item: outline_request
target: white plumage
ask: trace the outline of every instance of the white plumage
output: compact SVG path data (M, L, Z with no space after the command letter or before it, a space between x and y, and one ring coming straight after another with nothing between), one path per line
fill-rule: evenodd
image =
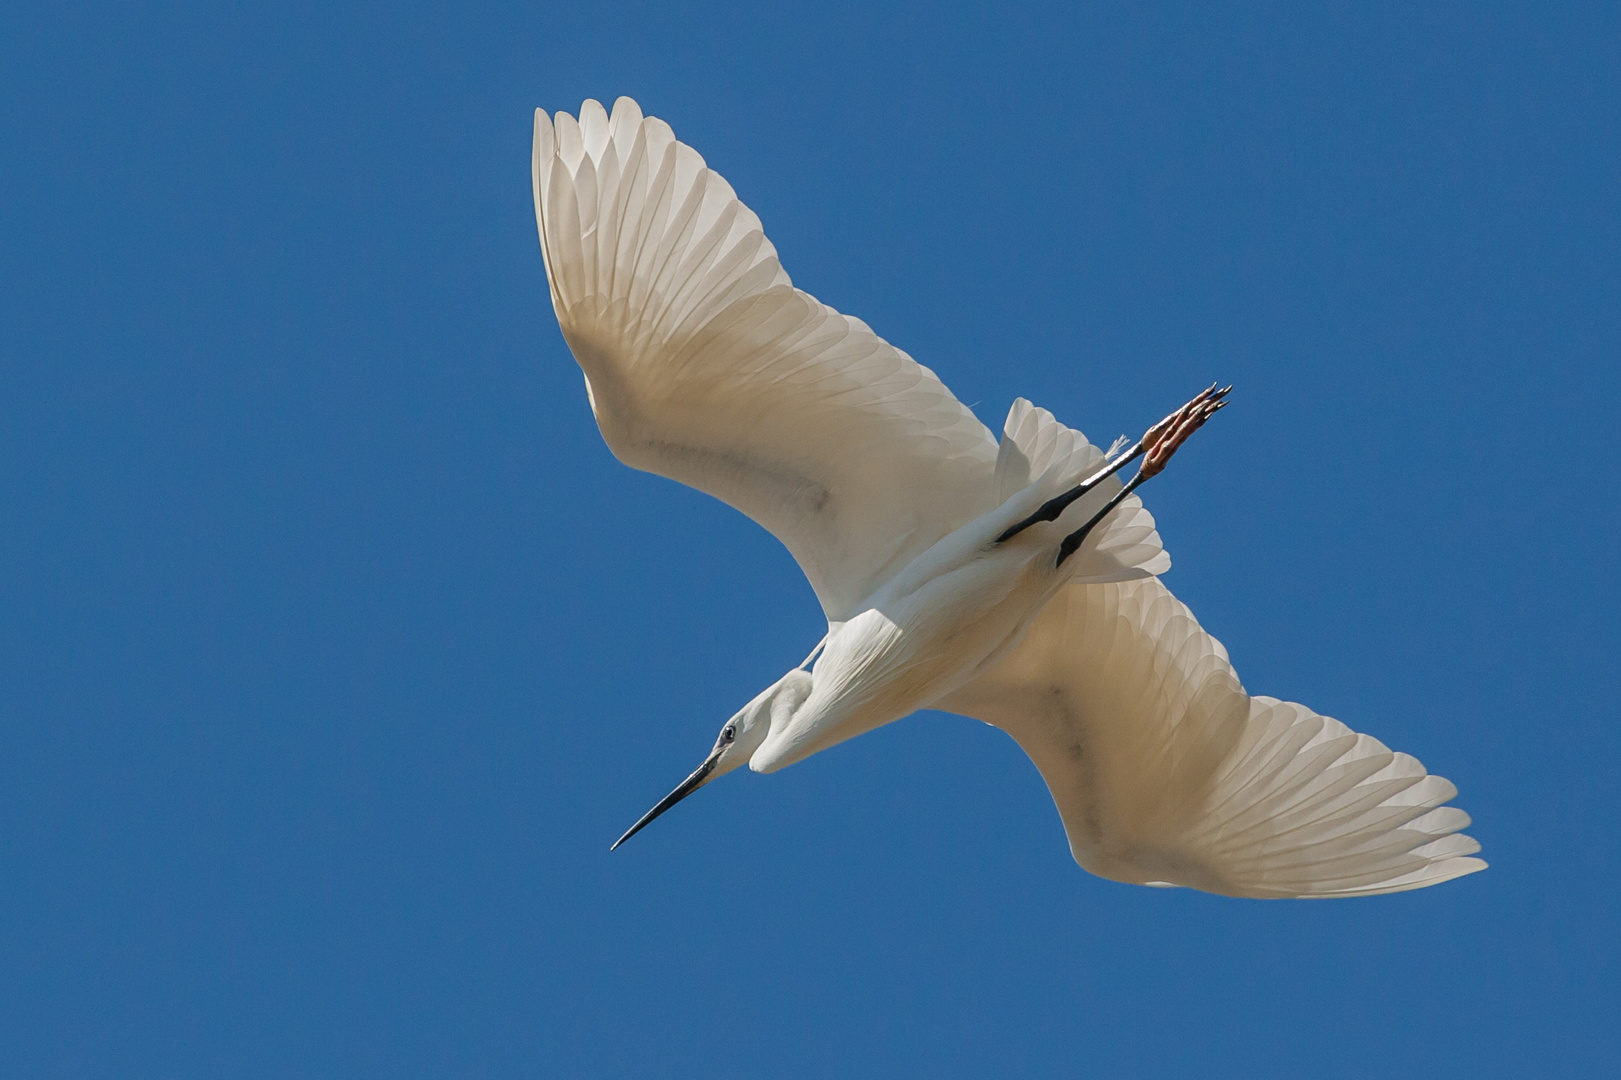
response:
M1055 517L1006 536L1012 526L1104 465L1105 452L1021 398L1010 410L1000 444L933 374L862 324L793 287L757 218L668 126L621 97L612 114L588 100L578 118L536 112L533 174L537 221L555 309L607 444L624 463L678 480L727 501L779 537L807 574L830 624L813 667L791 671L728 721L704 765L631 829L632 833L696 788L744 763L768 772L926 706L958 711L1007 730L1038 766L1054 797L1079 864L1107 878L1246 896L1345 896L1419 888L1483 868L1462 811L1442 806L1456 790L1415 761L1302 706L1245 694L1222 648L1156 578L1170 566L1148 511L1129 493L1058 566L1058 545L1122 491L1118 478L1106 478Z

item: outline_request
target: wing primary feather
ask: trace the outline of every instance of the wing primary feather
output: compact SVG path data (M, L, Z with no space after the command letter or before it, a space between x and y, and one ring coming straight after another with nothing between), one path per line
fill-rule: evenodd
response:
M845 618L913 555L995 505L992 472L997 451L988 431L924 368L866 327L794 289L758 219L696 151L675 139L667 124L621 97L608 115L596 101L582 104L578 121L559 111L536 136L533 171L542 246L558 321L586 377L592 407L608 445L623 462L690 484L730 503L775 533L800 562L830 619Z

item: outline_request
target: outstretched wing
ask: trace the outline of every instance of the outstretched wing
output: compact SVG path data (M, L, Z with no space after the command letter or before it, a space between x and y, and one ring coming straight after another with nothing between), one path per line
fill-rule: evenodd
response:
M1111 584L1069 585L1039 615L1022 641L994 667L937 705L1006 729L1033 760L1051 789L1077 862L1096 875L1131 883L1188 886L1222 894L1255 897L1331 897L1396 892L1428 886L1485 868L1476 841L1458 832L1470 822L1464 811L1440 805L1457 795L1452 783L1427 773L1417 760L1300 705L1245 693L1222 646L1156 578Z
M675 140L668 126L620 97L610 119L595 100L583 103L580 118L536 112L533 160L534 198L553 304L566 339L585 374L591 404L606 443L623 463L689 484L729 503L775 534L799 561L830 620L846 619L878 585L935 541L992 507L997 446L990 433L932 373L866 327L792 286L757 218L693 149Z

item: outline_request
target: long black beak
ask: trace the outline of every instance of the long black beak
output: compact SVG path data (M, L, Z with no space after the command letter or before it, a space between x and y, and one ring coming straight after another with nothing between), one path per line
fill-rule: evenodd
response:
M725 747L717 746L702 765L677 787L646 813L611 846L610 851L614 850L662 814L703 785L715 768Z

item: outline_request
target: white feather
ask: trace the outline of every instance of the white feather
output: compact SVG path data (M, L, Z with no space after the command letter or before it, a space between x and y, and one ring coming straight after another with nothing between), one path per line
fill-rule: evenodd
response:
M1188 886L1230 895L1260 897L1324 897L1364 895L1423 887L1485 868L1476 841L1460 834L1470 818L1444 803L1457 793L1449 781L1426 774L1421 763L1304 706L1245 694L1224 650L1157 579L1095 585L1069 585L1041 612L1018 645L973 682L941 701L939 707L976 717L1008 731L1038 766L1058 806L1076 860L1095 874L1126 882Z

